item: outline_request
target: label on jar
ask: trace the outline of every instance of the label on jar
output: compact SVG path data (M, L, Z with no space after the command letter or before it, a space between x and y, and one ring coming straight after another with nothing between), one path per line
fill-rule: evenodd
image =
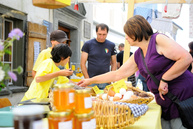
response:
M69 93L69 103L74 103L74 93Z
M63 122L59 122L58 125L58 129L65 129L63 128L68 129L72 129L72 121L65 121Z
M92 129L96 129L96 119L95 118L90 120Z
M43 129L43 120L36 120L38 121L34 121L32 124L32 129Z
M91 122L89 121L87 122L82 122L82 129L91 129Z
M85 97L84 100L84 104L85 108L92 108L92 98L90 97Z

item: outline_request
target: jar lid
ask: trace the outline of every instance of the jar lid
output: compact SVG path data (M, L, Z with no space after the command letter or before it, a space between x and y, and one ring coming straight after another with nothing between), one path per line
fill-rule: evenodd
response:
M94 111L93 110L89 113L79 114L74 114L75 117L80 118L85 118L90 117L94 115Z
M45 112L44 107L45 106L39 105L24 105L20 106L13 108L13 114L19 116L23 116L34 115L43 114Z
M91 88L84 88L86 89L81 89L75 90L75 93L91 93Z
M72 110L69 110L65 112L61 112L51 111L48 113L48 116L57 117L62 117L69 116L72 112Z
M56 84L55 83L54 88L73 88L75 85L72 83L65 83L63 84Z

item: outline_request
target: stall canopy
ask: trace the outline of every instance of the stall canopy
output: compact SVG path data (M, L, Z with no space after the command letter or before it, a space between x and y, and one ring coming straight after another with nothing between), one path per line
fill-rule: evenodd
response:
M88 3L86 2L90 3L94 3L98 2L103 3L123 3L121 2L129 3L130 1L134 1L134 3L141 3L145 2L152 3L158 3L156 4L161 3L166 3L166 0L79 0L77 1L81 3L83 3L81 2L85 3L83 2ZM168 3L193 3L193 1L191 0L168 0ZM77 0L71 0L71 2L76 2Z

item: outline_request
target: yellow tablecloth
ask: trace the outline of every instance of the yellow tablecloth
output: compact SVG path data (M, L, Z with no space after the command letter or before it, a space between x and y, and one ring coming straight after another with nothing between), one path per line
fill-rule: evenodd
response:
M162 129L161 124L161 107L159 105L158 106L154 100L152 102L148 104L149 109L148 110L145 115L141 116L141 118L132 125L129 125L131 126L124 128L127 129ZM48 121L46 117L44 120L44 128L42 129L48 129ZM0 127L0 129L13 129L13 127Z
M141 116L141 118L132 125L131 125L128 127L124 129L162 129L161 124L161 107L153 100L152 102L148 104L149 109L148 110L145 115Z

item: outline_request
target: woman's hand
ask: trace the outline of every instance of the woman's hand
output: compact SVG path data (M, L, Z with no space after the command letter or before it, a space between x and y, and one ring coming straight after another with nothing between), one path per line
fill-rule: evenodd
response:
M91 84L90 79L83 79L76 84L81 87L85 87Z
M160 81L160 84L158 89L159 93L160 96L162 100L165 100L163 96L164 94L165 96L168 92L168 84L166 82Z

